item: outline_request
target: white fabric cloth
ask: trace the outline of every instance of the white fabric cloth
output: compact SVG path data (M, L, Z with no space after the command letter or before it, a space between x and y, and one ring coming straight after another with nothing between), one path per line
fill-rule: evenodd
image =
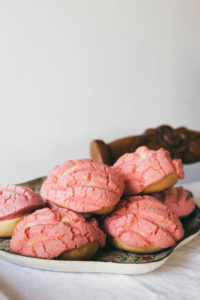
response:
M177 250L169 259L165 264L158 269L150 273L138 276L132 275L97 274L75 273L67 273L43 271L19 266L0 259L0 300L8 299L15 300L52 300L57 299L61 300L66 299L70 300L77 299L96 300L111 299L121 299L125 300L140 299L157 299L161 300L168 299L185 300L194 299L199 299L200 289L200 239L199 236L188 244ZM188 189L192 190L198 199L200 205L200 182L196 182L185 185Z

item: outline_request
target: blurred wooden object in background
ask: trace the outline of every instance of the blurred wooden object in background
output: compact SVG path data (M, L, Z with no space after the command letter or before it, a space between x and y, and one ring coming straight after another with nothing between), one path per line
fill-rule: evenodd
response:
M94 140L91 142L90 149L91 158L98 161L111 165L123 154L129 152L133 152L140 146L146 146L152 150L156 150L162 147L167 150L171 153L172 158L181 158L184 164L200 161L200 132L189 130L184 127L177 128L175 129L167 125L162 125L157 128L153 129L148 129L141 135L132 136L119 139L112 142L108 144L101 140Z

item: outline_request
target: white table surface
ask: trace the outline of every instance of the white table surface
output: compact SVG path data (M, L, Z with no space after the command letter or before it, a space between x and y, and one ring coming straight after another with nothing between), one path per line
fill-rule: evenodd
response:
M53 272L27 268L16 265L0 259L0 300L8 299L15 300L34 300L75 299L121 299L126 300L131 299L157 299L161 300L166 299L199 299L200 289L200 238L198 237L188 244L177 250L162 267L150 273L143 275L124 275L102 274L71 273ZM186 187L193 191L200 204L200 181L191 183L185 184Z

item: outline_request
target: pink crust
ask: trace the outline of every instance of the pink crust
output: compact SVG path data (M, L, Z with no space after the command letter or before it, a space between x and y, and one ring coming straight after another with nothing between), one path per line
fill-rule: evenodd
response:
M195 203L193 197L190 197L188 193L184 188L180 186L180 187L171 188L161 193L159 193L153 194L153 196L159 199L179 217L184 217L188 215L194 211L195 207Z
M49 207L51 209L56 209L61 208L52 202L48 200L47 201L47 207Z
M45 203L41 197L37 194L33 192L30 188L22 186L8 185L0 185L0 220L4 220L16 218L25 215L23 214L31 213L35 210L39 208L43 208L45 205Z
M47 199L58 205L80 212L91 212L96 211L104 207L114 206L119 201L124 189L124 183L122 178L116 171L102 163L87 159L81 159L83 160L69 161L65 162L63 165L55 167L50 173L41 188L41 193L42 197Z
M147 195L145 196L140 196L130 197L121 201L114 212L109 216L105 218L103 225L108 234L121 240L128 245L138 248L142 248L151 245L158 247L165 248L172 246L176 241L182 238L184 233L182 225L180 221L176 215L156 198Z
M125 181L125 194L129 195L133 195L141 193L144 189L150 185L158 182L168 175L173 174L177 174L178 177L182 179L184 176L183 166L180 159L176 159L172 160L168 151L167 151L162 148L158 150L153 152L146 147L143 146L138 148L134 153L127 153L120 157L113 166L114 169L122 175Z
M105 244L106 235L98 226L97 220L93 219L87 221L79 214L67 209L58 209L52 210L47 208L36 211L19 222L15 229L10 243L11 251L23 255L49 259L57 257L64 252L70 250L82 247L89 243L98 242L102 248Z

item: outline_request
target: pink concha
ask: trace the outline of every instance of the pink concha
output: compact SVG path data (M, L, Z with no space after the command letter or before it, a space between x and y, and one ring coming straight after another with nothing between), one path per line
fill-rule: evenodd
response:
M179 217L183 217L187 216L193 212L195 208L195 203L193 197L181 186L179 187L174 187L167 190L161 193L152 194L154 195L153 196L159 199Z
M22 186L8 185L0 185L0 220L7 220L17 218L29 213L31 213L35 210L39 208L43 208L45 206L45 202L43 200L40 195L36 194L34 191L27 187Z
M121 176L116 171L102 163L94 161L90 159L81 159L83 160L67 161L63 165L55 167L50 173L41 188L41 193L42 197L47 199L59 206L68 208L80 212L91 212L96 211L102 208L116 205L119 201L124 189L124 182Z
M124 199L119 203L115 211L110 216L106 217L103 223L103 226L107 234L119 239L131 247L142 248L151 245L161 248L166 248L171 246L183 237L184 231L181 223L178 217L174 213L158 200L155 198L147 195L145 196L137 196Z
M144 146L138 148L134 153L127 153L120 157L113 166L114 169L123 176L125 183L125 189L124 193L128 195L135 195L140 193L146 188L151 185L160 181L169 175L174 174L180 178L184 178L183 164L180 159L176 159L172 160L168 151L167 151L162 148L156 151L153 151Z
M11 251L23 255L49 259L57 257L66 251L81 248L89 243L96 242L102 247L105 245L106 234L99 228L96 219L91 219L90 221L86 221L83 216L68 209L54 209L44 208L36 211L19 222L15 229L10 243Z

